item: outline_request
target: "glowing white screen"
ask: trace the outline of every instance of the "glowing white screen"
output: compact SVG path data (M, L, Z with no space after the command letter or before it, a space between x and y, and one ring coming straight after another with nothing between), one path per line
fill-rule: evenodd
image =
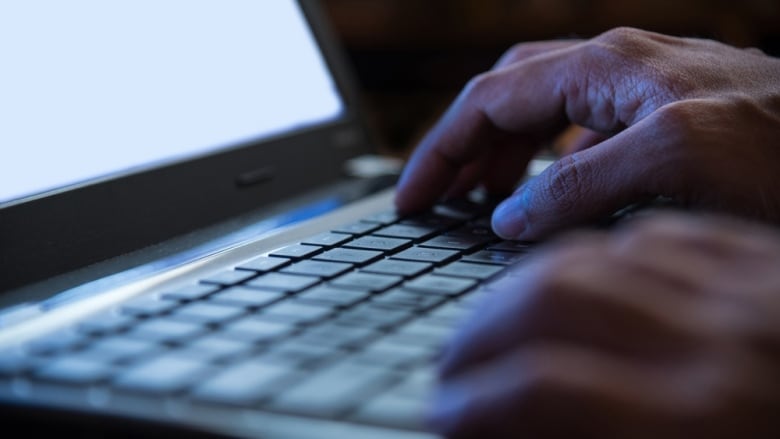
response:
M193 156L332 119L343 110L341 99L297 3L286 0L136 0L120 1L90 0L27 0L0 2L0 203L83 181Z

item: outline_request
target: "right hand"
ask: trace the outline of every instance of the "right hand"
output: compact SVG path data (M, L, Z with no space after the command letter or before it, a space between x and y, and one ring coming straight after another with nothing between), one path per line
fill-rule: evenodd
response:
M740 49L707 40L678 38L622 27L586 41L537 42L518 45L491 71L473 79L439 122L422 141L409 162L399 183L396 204L401 213L425 209L446 193L462 192L481 182L490 191L508 193L515 186L540 146L569 124L581 125L596 134L582 148L563 157L504 201L493 215L494 230L507 239L537 239L557 230L604 217L628 205L661 196L670 197L681 204L778 221L780 217L780 143L780 61L753 49Z

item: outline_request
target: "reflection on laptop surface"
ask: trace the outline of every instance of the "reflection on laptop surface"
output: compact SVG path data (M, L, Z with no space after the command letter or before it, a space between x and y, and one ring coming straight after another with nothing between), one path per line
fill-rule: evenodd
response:
M490 202L477 198L447 203L419 216L399 217L392 209L392 180L345 175L352 160L374 153L357 109L350 79L314 1L293 1L216 3L195 1L105 3L93 0L8 3L0 6L0 50L8 67L0 75L0 116L5 124L0 136L5 152L0 169L0 412L29 428L73 432L126 430L147 437L181 432L246 437L431 438L422 422L437 352L456 324L490 288L484 284L527 255L528 244L498 240L489 227Z

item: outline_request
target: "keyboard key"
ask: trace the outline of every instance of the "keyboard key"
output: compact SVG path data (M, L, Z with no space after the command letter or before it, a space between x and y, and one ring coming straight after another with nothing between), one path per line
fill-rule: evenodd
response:
M299 259L311 256L322 251L322 247L309 245L298 244L295 244L276 250L270 253L270 256L275 257L279 257L295 259Z
M205 373L209 370L205 363L196 359L185 357L172 353L154 359L129 369L117 377L114 384L120 388L136 391L154 393L171 393L183 390L194 382L200 381Z
M431 394L435 387L437 379L435 369L431 368L421 368L405 375L403 380L397 385L392 388L388 393L403 398L411 398L419 400L426 400Z
M414 247L402 251L390 257L393 259L428 262L436 264L441 264L452 260L458 256L459 252L454 250L430 248L418 247Z
M345 247L362 249L384 251L395 251L408 246L411 245L412 240L375 236L365 236L356 239L346 244Z
M330 305L336 307L350 307L366 299L370 296L370 292L368 291L340 288L326 285L321 285L303 292L296 296L296 300L307 302Z
M296 338L298 342L303 344L326 345L334 347L343 348L358 346L380 336L382 333L371 328L366 328L354 326L345 326L332 323L312 327L312 328Z
M383 274L388 274L397 275L405 277L412 277L426 271L434 265L427 262L406 261L389 259L384 259L369 265L361 269L361 271Z
M78 356L72 357L65 357L54 359L40 369L35 372L35 376L42 379L64 382L72 384L85 384L97 382L106 379L113 372L114 368L109 364L97 360Z
M348 271L354 267L354 264L334 262L311 260L304 260L289 266L282 270L283 273L293 274L313 276L325 278L329 278L334 277Z
M384 225L388 225L398 221L399 217L397 213L393 211L387 211L375 214L362 218L361 221L365 222L382 224Z
M235 268L238 270L246 270L264 273L277 269L290 264L290 260L283 258L276 258L265 256L260 256L241 264Z
M421 247L427 247L449 249L458 250L466 252L474 250L483 246L493 239L482 236L456 235L441 235L435 237L420 244Z
M493 232L489 224L485 225L471 223L461 227L447 233L448 235L457 236L470 236L481 237L492 240L496 240L499 238Z
M480 215L487 214L494 208L486 203L479 203L463 198L458 198L442 202L434 206L434 211L444 215L465 219L473 219Z
M279 291L287 293L293 293L301 291L320 282L320 278L279 273L273 272L262 275L245 284L249 287Z
M252 349L252 345L245 341L230 339L223 336L215 335L210 335L198 339L188 344L178 351L180 355L187 357L193 357L205 362L215 362L226 358L238 356L246 353Z
M211 275L201 280L201 284L212 284L228 286L239 284L257 275L253 272L240 270L225 270Z
M459 224L463 222L463 220L443 215L438 214L434 212L428 212L401 220L401 224L428 227L432 228L440 232Z
M133 316L125 314L121 314L115 311L109 311L89 317L78 325L78 330L85 333L94 335L97 334L104 334L121 331L137 321Z
M208 325L212 324L216 324L236 318L245 312L242 308L233 306L218 304L220 303L198 302L193 302L176 309L170 316L171 319L179 319Z
M377 251L341 248L335 248L337 249L332 249L316 256L315 259L320 260L339 262L344 262L361 265L372 262L382 256L382 252Z
M286 301L265 308L258 318L288 322L296 324L309 324L325 318L334 312L332 308L328 306L324 306L296 301Z
M357 289L364 291L378 292L386 290L400 283L404 278L397 276L357 272L352 272L332 280L329 285L335 287Z
M79 353L84 357L93 357L105 363L115 363L135 359L158 352L163 348L159 344L145 340L130 338L122 336L114 336L100 339L94 342L88 347Z
M271 402L270 406L276 409L296 413L327 417L336 417L343 414L359 404L377 392L387 387L397 380L398 376L381 368L362 366L342 363L330 367L317 374L313 374L282 394Z
M394 224L373 232L373 235L407 239L416 240L422 240L432 236L438 232L435 228L420 226L400 224Z
M243 287L233 287L219 292L209 297L208 302L252 309L263 307L287 297L284 292L278 291L262 290Z
M138 317L144 317L162 314L171 310L178 306L178 302L163 300L155 296L147 295L134 298L126 302L120 306L120 313Z
M279 339L289 335L295 331L295 327L291 324L282 322L264 320L252 315L229 323L214 335L218 337L224 337L241 341L256 343L266 342Z
M427 318L413 321L401 327L392 335L396 341L403 340L405 345L407 340L409 344L417 344L438 347L442 345L453 332L453 328L443 326L434 322L429 322Z
M73 349L86 344L89 340L85 333L72 329L67 329L48 334L40 338L33 340L25 346L25 350L33 354L40 355L49 355L62 352Z
M420 277L404 283L403 288L405 289L427 293L440 294L452 296L458 295L464 293L478 283L472 279L463 279L426 274Z
M407 374L402 382L359 407L349 418L350 419L371 424L414 430L423 428L423 416L427 410L435 383L435 376L431 370L426 368Z
M352 239L351 235L346 234L329 232L325 232L303 240L302 243L309 245L316 245L326 247L331 247L339 245L344 243Z
M416 345L428 349L433 353L431 357L433 363L435 363L436 358L447 340L446 338L441 340L430 338L424 338L414 339L404 336L394 334L386 335L386 340L389 342L404 345Z
M522 241L503 241L492 245L488 247L488 250L503 251L512 252L525 253L531 250L533 244L528 242Z
M372 304L383 307L401 309L406 309L412 311L418 312L430 309L441 304L446 300L446 296L415 292L399 289L395 289L379 295L372 299Z
M0 377L5 375L9 376L24 372L33 366L36 361L46 361L42 358L34 359L20 350L21 349L12 348L0 351Z
M488 228L492 230L492 220L490 216L480 216L469 221L468 225L473 226L477 226L481 228Z
M379 329L383 329L395 326L411 318L413 313L405 309L391 309L373 305L369 303L367 303L346 311L336 317L335 322L344 325L356 326Z
M464 256L463 261L501 265L508 265L516 263L527 256L525 253L508 252L491 250L483 250L470 255Z
M441 325L450 328L456 327L469 313L469 309L456 302L449 302L437 308L429 313L426 318L428 323L432 325Z
M252 405L276 392L293 376L288 368L272 364L261 358L252 358L231 366L215 375L196 387L193 392L193 396L197 399L239 405Z
M264 353L262 357L264 361L274 364L286 365L296 369L310 368L323 363L335 357L344 355L344 352L332 344L324 343L315 345L301 342L296 338L272 346L270 350Z
M164 292L160 297L164 300L191 301L201 299L218 290L219 287L207 285L191 285Z
M420 364L429 362L434 356L434 352L427 347L419 344L408 344L394 343L383 340L379 340L354 356L354 361L365 364L371 364L390 368L407 366L415 364Z
M409 398L403 398L396 395L391 395L383 394L368 402L359 406L356 412L349 416L349 419L364 423L391 427L396 428L415 430L421 430L424 426L424 415L428 407L428 401Z
M355 235L364 235L377 229L382 226L379 224L364 222L359 222L348 224L338 227L332 230L332 232Z
M470 278L484 280L485 280L490 278L504 270L504 266L492 265L457 261L435 270L436 275Z
M201 325L193 323L163 319L154 319L141 322L125 334L131 337L163 343L174 343L193 338L205 332L205 328Z

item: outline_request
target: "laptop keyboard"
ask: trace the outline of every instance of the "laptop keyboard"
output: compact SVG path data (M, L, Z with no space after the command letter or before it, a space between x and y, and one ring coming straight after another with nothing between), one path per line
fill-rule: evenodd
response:
M401 218L391 211L374 215L290 245L203 278L199 283L133 299L109 312L92 317L78 326L29 343L22 355L0 355L0 375L89 386L113 392L167 396L208 404L224 405L420 430L426 399L434 380L433 362L455 326L488 291L483 284L528 254L531 244L498 240L489 227L489 207L471 203L452 203L420 215Z

